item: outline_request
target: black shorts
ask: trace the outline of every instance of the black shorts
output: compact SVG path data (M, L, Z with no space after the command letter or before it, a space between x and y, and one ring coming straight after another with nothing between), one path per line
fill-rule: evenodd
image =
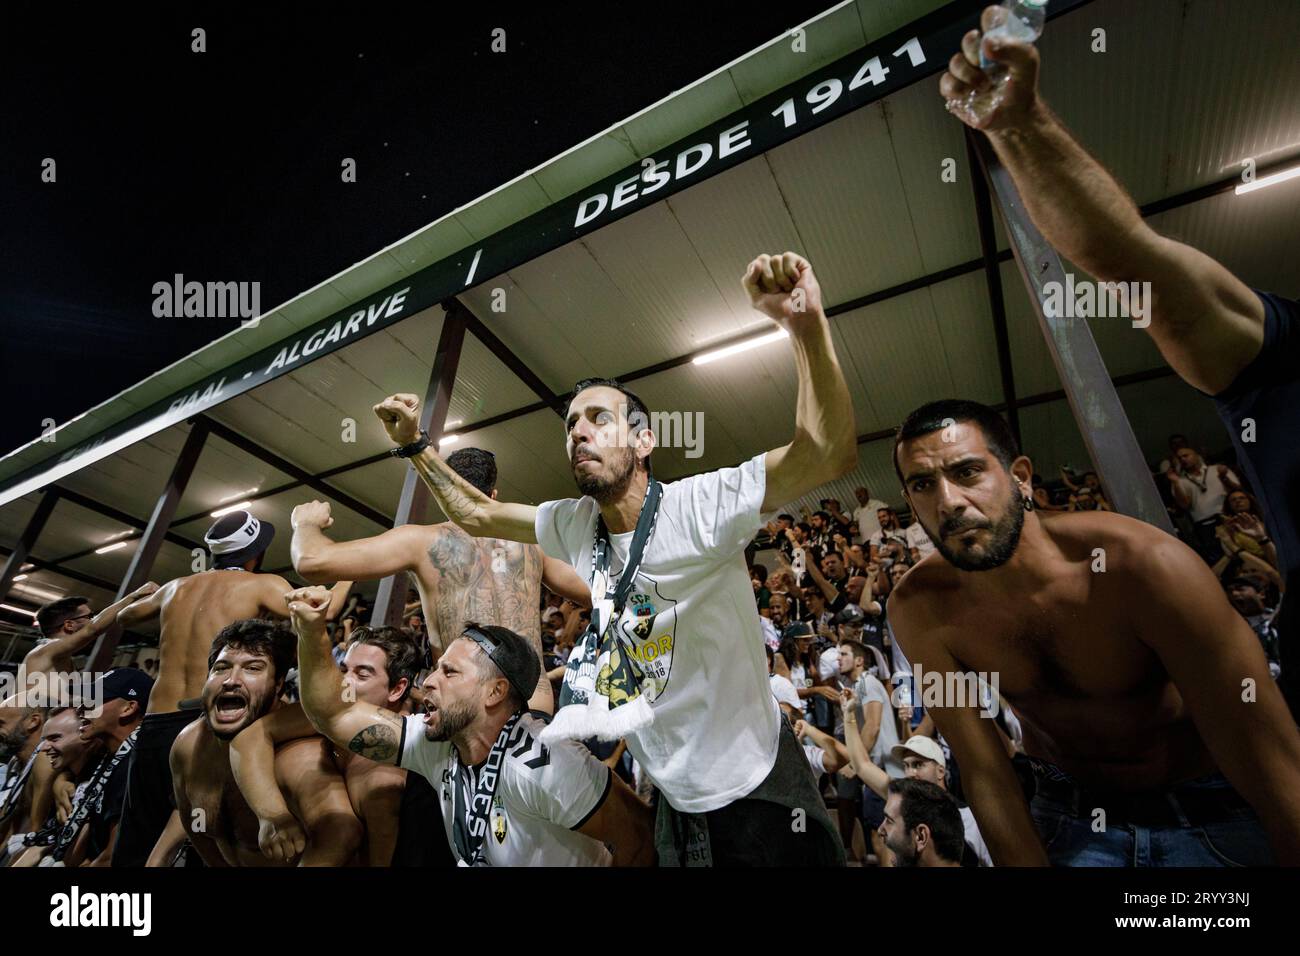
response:
M169 759L172 744L182 729L202 716L200 710L184 710L163 714L148 714L143 718L134 747L128 758L127 790L112 857L112 865L116 867L143 867L176 805Z
M399 809L399 826L396 844L390 866L395 867L456 867L456 862L448 842L440 805L433 787L424 776L415 771L408 771Z

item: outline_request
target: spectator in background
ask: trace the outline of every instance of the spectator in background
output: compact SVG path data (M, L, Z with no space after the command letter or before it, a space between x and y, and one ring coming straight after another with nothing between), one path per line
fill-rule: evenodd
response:
M883 565L888 561L892 562L911 563L911 549L906 536L900 527L897 516L892 508L886 507L878 510L880 530L873 533L869 541L870 547L870 560Z
M829 516L829 529L832 539L838 534L843 536L846 540L852 538L855 529L852 518L843 513L838 499L832 498L821 499L820 505L823 511Z
M1273 620L1277 610L1267 603L1268 586L1261 577L1250 574L1240 574L1227 581L1225 586L1229 600L1234 608L1247 622L1259 638L1270 663L1270 670L1280 669L1280 656L1278 636Z
M1229 557L1243 557L1247 555L1265 562L1275 570L1278 566L1277 552L1273 542L1269 536L1256 499L1245 491L1237 489L1228 494L1223 505L1220 522L1216 531L1222 551Z
M867 663L876 659L869 649L859 641L844 641L840 647L840 662L841 682L851 690L850 705L841 707L844 723L844 737L857 736L863 753L867 754L870 761L892 778L902 778L905 774L903 763L893 756L893 749L899 742L897 723L888 694L883 684L867 670ZM874 852L883 861L886 857L884 844L877 832L884 817L884 801L880 795L868 790L861 795L861 812L864 832L870 834Z
M1172 466L1164 473L1170 484L1171 492L1177 506L1187 511L1192 522L1194 537L1193 545L1207 563L1212 566L1224 555L1217 536L1218 523L1228 494L1241 487L1236 475L1224 465L1210 467L1196 450L1184 446L1175 453L1182 470L1176 471Z
M791 681L802 704L804 715L809 715L814 711L813 702L820 699L829 703L838 703L838 689L826 685L820 675L819 661L820 653L814 650L814 635L811 627L805 623L793 623L784 631L780 652L788 667Z
M773 695L784 717L792 723L802 720L803 712L803 704L791 680L775 672L775 654L770 646L766 650L768 663L769 681Z
M865 485L855 489L855 496L859 505L854 511L852 516L856 525L860 542L865 543L869 542L871 536L881 529L878 513L880 509L887 508L887 503L879 499L871 497L869 490Z
M1096 472L1086 472L1080 484L1075 484L1066 468L1062 467L1060 471L1063 482L1071 493L1069 511L1092 510L1113 511L1101 488L1099 477Z
M105 771L96 784L98 793L86 796L89 807L84 861L81 866L109 867L126 796L128 756L134 745L137 731L145 714L154 681L142 672L127 668L118 668L107 672L98 679L92 699L101 702L98 708L78 707L82 741L98 741L104 752Z
M1181 473L1181 464L1178 458L1178 451L1183 448L1190 447L1189 443L1185 435L1179 434L1169 435L1168 444L1168 456L1160 462L1158 469L1159 474L1165 474L1173 468Z
M905 537L910 553L911 559L910 563L915 564L936 550L935 546L922 526L919 521L914 520L905 530Z
M1068 507L1055 504L1049 491L1046 487L1041 476L1033 473L1031 480L1032 493L1035 509L1042 511L1066 511ZM914 522L914 526L918 526L920 522Z
M937 785L921 780L896 779L890 781L880 834L887 848L893 853L895 865L903 867L960 867L965 843L961 818L954 799Z
M753 564L750 569L751 583L754 589L756 603L760 613L767 608L771 593L767 586L768 570L763 564Z
M833 533L830 514L823 510L817 510L808 519L811 530L808 539L809 548L814 553L816 561L819 565L822 558L832 547L832 537Z

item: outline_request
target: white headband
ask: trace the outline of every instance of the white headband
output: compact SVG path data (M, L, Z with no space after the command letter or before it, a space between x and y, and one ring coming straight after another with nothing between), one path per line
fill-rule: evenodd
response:
M257 518L246 512L246 520L238 529L222 538L216 538L206 535L204 539L212 555L216 556L240 550L255 542L260 530L260 523Z

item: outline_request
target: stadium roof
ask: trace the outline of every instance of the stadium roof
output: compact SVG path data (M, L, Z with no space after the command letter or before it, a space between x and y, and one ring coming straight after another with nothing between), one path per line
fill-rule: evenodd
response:
M498 456L501 498L533 502L575 494L552 401L588 374L621 376L656 410L703 413L702 447L656 451L656 474L667 479L737 462L790 439L797 382L787 344L773 343L703 366L691 361L703 352L768 330L739 287L742 269L756 253L796 249L813 261L832 315L832 334L853 395L860 442L856 472L807 497L835 496L850 507L858 483L896 501L888 435L907 410L950 394L1016 407L1025 448L1046 477L1064 463L1086 468L1087 454L999 223L996 235L1008 348L999 355L969 161L961 125L943 111L936 78L982 4L864 0L839 4L803 26L803 37L786 34L355 265L58 428L52 442L37 440L0 459L0 544L17 542L51 486L62 493L27 559L34 566L3 600L27 608L66 593L86 593L97 605L111 599L198 415L211 430L149 576L160 581L186 573L214 509L243 500L282 530L266 566L288 568L289 510L312 496L332 499L340 539L373 534L392 524L404 475L369 407L391 391L425 393L451 299L469 311L445 430ZM1249 284L1296 296L1300 285L1288 258L1300 238L1300 180L1238 197L1230 191L1248 157L1264 171L1300 155L1300 61L1293 55L1300 8L1260 1L1234 4L1232 17L1206 0L1063 0L1041 40L1044 95L1075 133L1128 187L1155 227L1215 255ZM1139 439L1154 454L1174 430L1215 448L1227 445L1208 402L1170 375L1147 338L1122 320L1089 323ZM951 159L955 183L941 175Z

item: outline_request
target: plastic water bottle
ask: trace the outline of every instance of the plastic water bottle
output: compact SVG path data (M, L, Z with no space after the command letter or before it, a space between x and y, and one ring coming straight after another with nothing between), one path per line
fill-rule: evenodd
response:
M1046 17L1047 0L1004 0L1000 7L995 25L985 33L986 37L995 38L1004 37L1032 43L1042 34ZM964 111L982 124L1002 103L1003 91L1009 76L1006 64L987 58L981 39L980 50L980 68L989 77L990 85L985 90L971 92L953 107Z

